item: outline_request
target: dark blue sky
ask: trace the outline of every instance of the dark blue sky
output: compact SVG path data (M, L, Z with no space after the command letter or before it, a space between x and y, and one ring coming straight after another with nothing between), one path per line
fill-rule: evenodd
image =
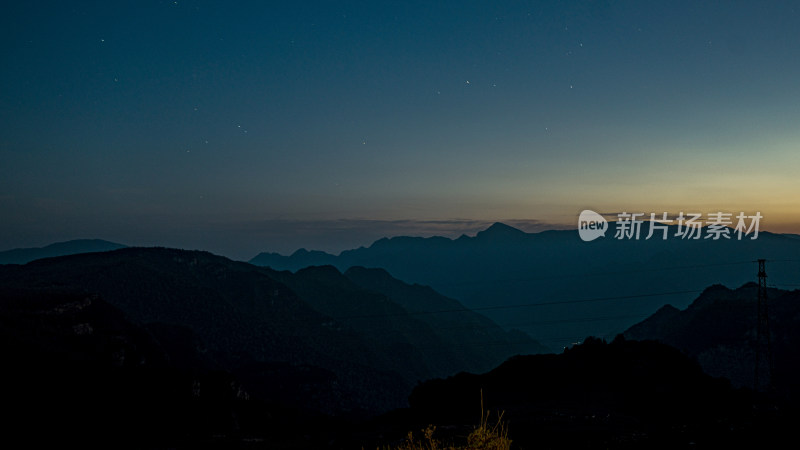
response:
M459 235L500 219L529 230L572 225L583 208L605 211L762 211L764 229L800 232L800 57L800 19L793 2L409 2L134 2L20 2L6 7L0 21L0 211L0 249L82 237L99 237L131 244L201 248L243 259L263 250L291 251L301 246L335 250L366 244L386 234Z

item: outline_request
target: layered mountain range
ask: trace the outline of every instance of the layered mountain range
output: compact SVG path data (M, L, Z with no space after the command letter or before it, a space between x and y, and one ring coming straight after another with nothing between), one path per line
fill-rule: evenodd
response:
M147 336L164 359L174 365L200 370L223 370L242 382L249 394L272 401L288 403L300 409L333 414L371 413L405 405L408 392L418 381L463 371L486 371L511 355L541 352L544 348L521 332L507 332L488 319L424 286L404 284L381 270L354 268L343 274L332 266L308 268L295 273L274 271L203 252L158 248L125 248L119 250L42 259L23 265L0 266L0 282L5 298L34 298L40 295L66 296L67 306L51 307L52 316L97 304L106 305ZM73 324L75 340L90 334L98 327L91 320ZM125 351L116 356L124 363L129 357ZM41 312L40 317L51 317L50 312Z
M800 283L800 241L797 236L760 232L755 240L745 235L740 241L733 232L728 239L684 239L675 236L678 227L670 225L666 241L659 232L649 239L646 223L638 239L614 239L616 223L611 222L605 238L583 243L576 230L553 230L530 234L498 222L473 236L464 235L456 239L440 237L397 237L380 239L369 246L345 251L337 255L301 249L289 256L263 252L250 261L254 264L284 270L294 270L311 265L330 264L343 271L353 266L383 268L400 280L427 285L475 310L481 311L502 326L518 328L556 350L591 335L612 338L667 304L683 309L708 286L718 284L735 287L757 279L756 259L767 258L770 282L777 285Z

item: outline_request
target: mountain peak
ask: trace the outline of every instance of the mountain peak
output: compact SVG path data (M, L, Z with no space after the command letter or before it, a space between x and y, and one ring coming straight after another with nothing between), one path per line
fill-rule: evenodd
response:
M485 230L477 233L475 238L496 238L519 237L527 235L523 231L500 222L496 222Z

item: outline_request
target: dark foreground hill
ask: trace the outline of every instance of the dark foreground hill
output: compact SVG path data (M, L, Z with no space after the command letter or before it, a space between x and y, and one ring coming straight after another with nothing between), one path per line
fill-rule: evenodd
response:
M757 294L758 286L754 283L748 283L735 290L719 285L706 289L693 303L683 310L667 305L650 317L627 330L624 335L631 339L651 339L666 343L682 350L697 360L707 373L728 378L737 386L753 387L754 383L757 316ZM768 289L769 320L774 366L773 387L783 394L795 399L800 395L800 359L797 352L800 347L800 290L788 291L776 289Z
M40 274L40 284L28 279L24 287L11 285L5 277L0 287L0 352L3 356L0 391L6 413L0 438L4 446L55 447L78 445L84 448L372 448L393 443L431 424L437 424L436 438L459 443L479 421L482 392L485 409L503 413L515 448L703 448L776 447L777 439L790 438L797 416L792 405L733 388L728 381L705 375L695 361L679 350L660 343L617 340L610 344L591 339L558 355L516 356L481 376L467 373L422 383L410 392L409 407L369 420L355 420L351 408L393 395L388 382L404 385L403 377L393 372L382 372L347 361L323 367L326 360L312 353L299 355L307 360L257 360L258 344L274 355L296 349L315 351L310 339L298 339L291 348L270 340L243 345L255 337L246 317L235 313L237 299L208 295L193 300L198 311L209 298L224 305L215 312L223 324L239 319L241 337L232 334L210 335L206 328L194 327L196 311L185 310L186 319L138 322L96 293L78 292L70 283ZM205 254L166 251L191 267L202 267L215 257ZM269 280L248 285L244 276L222 270L243 289L234 298L245 298L247 290L267 287ZM147 299L156 303L138 314L151 314L178 300L170 294ZM336 372L353 367L365 381L359 386L347 372ZM167 293L173 280L148 279ZM318 277L336 279L331 269L319 268ZM320 414L319 409L339 402L332 415ZM135 269L122 259L114 259L127 273ZM291 312L313 319L299 304ZM291 316L274 311L275 320L292 321ZM275 328L264 318L256 322L269 331ZM271 289L290 289L272 280ZM309 338L336 339L334 333ZM154 263L146 258L137 262L144 266ZM137 291L132 283L119 289ZM277 295L276 304L289 298ZM364 352L374 348L362 342Z
M210 366L204 348L190 329L182 326L162 324L138 325L126 319L125 314L99 297L53 287L28 289L2 287L0 291L0 352L3 356L3 366L0 372L0 396L5 414L1 425L0 443L7 448L244 448L290 448L327 446L341 435L340 426L334 419L290 406L278 400L252 396L232 373ZM298 386L312 386L330 376L321 369L274 364L272 382L285 384L291 395L299 393Z
M745 448L749 445L765 449L778 444L780 438L792 437L795 409L768 403L750 391L733 389L727 380L714 378L705 374L697 363L677 349L655 342L628 341L620 337L610 344L593 338L558 355L516 356L490 372L479 375L465 373L444 379L428 381L415 388L410 398L410 409L381 418L385 436L401 437L401 429L418 430L429 424L436 424L438 437L444 441L462 439L479 420L481 395L485 409L490 411L495 421L501 411L515 448L574 448L597 449L658 448Z
M367 289L331 267L310 268L295 274L273 271L202 252L152 248L127 248L111 252L93 253L38 260L22 266L0 266L0 288L25 292L28 296L55 291L80 296L94 296L121 312L132 325L145 328L150 337L169 357L170 365L228 372L242 382L250 395L306 411L330 414L370 414L405 405L408 392L419 381L464 370L487 370L513 354L539 351L542 347L522 334L506 333L486 318L465 310L463 306L422 287L404 285L383 272L362 272L358 282L370 283L373 277L397 290L424 291L428 296L425 304L410 305L401 294L383 295L375 284ZM446 314L425 314L426 307L432 311L457 310Z

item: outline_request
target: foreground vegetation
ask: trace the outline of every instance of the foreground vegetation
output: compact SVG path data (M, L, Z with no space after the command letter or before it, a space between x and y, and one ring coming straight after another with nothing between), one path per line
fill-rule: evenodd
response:
M409 432L404 443L387 449L391 450L509 450L512 442L508 437L508 430L503 420L503 413L499 414L496 422L492 425L489 420L490 412L483 410L483 401L481 392L481 405L482 411L480 423L466 438L466 444L459 445L447 444L435 437L436 426L430 425L421 431L422 436L416 439L413 432Z

